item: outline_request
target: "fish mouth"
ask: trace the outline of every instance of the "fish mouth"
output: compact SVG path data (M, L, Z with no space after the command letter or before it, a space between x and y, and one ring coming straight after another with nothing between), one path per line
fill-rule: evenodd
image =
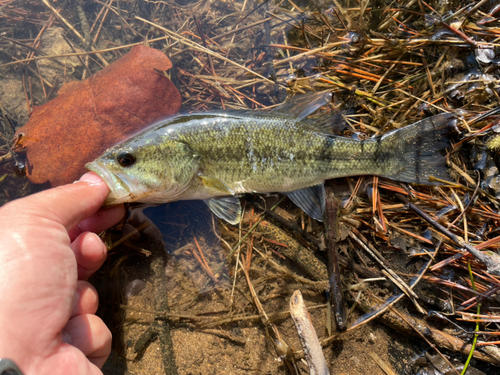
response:
M119 204L132 201L133 197L132 190L134 185L125 174L117 174L110 171L105 164L97 160L84 165L86 168L98 174L108 187L110 191L103 205L107 206Z

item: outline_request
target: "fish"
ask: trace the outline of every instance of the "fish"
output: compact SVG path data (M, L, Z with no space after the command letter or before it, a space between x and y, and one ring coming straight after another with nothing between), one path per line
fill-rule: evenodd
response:
M322 221L325 204L324 181L347 176L375 175L402 182L431 185L438 184L431 176L442 180L448 180L444 150L449 144L455 118L452 114L438 114L402 128L390 131L383 135L362 140L331 134L331 115L310 116L320 108L330 103L331 93L317 92L296 96L270 111L256 110L213 111L177 115L154 124L126 140L108 149L98 159L86 164L86 168L98 174L111 190L104 205L113 205L130 202L158 204L181 200L203 200L216 216L232 224L240 223L242 211L239 196L246 193L283 193L315 220Z

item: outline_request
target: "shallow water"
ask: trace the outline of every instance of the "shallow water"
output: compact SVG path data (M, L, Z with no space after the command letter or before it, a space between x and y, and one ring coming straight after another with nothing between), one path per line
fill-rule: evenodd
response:
M245 216L240 226L231 226L215 219L203 202L179 202L133 211L126 225L103 235L110 249L109 259L92 280L100 295L100 314L113 332L113 352L103 370L107 374L287 374L292 372L276 351L271 322L292 349L302 348L288 311L289 298L296 289L301 289L320 340L327 338L326 280L319 280L283 255L293 247L310 249L316 262L326 264L327 256L297 234L279 228L283 239L296 238L296 242L282 243L260 227L250 232L262 211L251 202L270 208L279 202L281 196L245 197ZM398 46L388 47L373 41L371 66L379 78L369 77L367 65L358 65L366 52L363 46L370 42L363 33L369 33L372 39L381 39L372 30L377 30L388 38L410 39L408 31L395 25L381 28L388 18L382 11L407 21L396 9L386 9L378 1L368 2L362 16L360 4L342 1L347 17L337 17L333 1L262 2L252 1L123 1L85 2L83 12L92 30L96 50L159 39L149 45L164 52L175 66L167 73L183 96L182 111L190 112L214 109L257 109L280 103L289 92L298 93L324 89L333 90L338 122L347 136L373 134L416 121L424 115L418 100L399 106L391 106L408 97L391 91L395 80L403 80L417 97L426 95L425 71L405 72L406 66L398 64ZM79 58L59 58L58 63L47 61L2 65L28 56L32 47L53 54L73 52L63 39L42 37L54 28L81 49L90 49L67 27L56 21L45 4L34 1L0 0L0 102L16 128L28 121L29 108L49 102L64 83L89 77ZM338 251L352 262L373 269L374 265L347 237L352 227L357 228L380 249L396 270L408 277L419 270L425 260L412 258L425 244L399 230L413 231L422 238L429 227L415 217L408 218L404 207L388 208L385 220L372 211L373 177L363 178L359 194L354 194L358 178L336 180L335 193L344 203L355 202L343 212ZM410 360L429 346L396 332L374 320L357 329L334 338L323 349L331 374L382 374L373 352L397 374L417 373ZM275 211L322 243L324 228L285 199ZM0 204L44 188L10 173L0 184ZM443 53L462 61L467 52L451 44L424 46L428 61L434 65ZM83 20L72 2L52 3L74 29L84 36ZM446 200L434 190L416 186L417 191L434 196L436 202L421 201L429 211L443 212L444 219L458 214L456 210L438 211ZM466 96L464 107L475 110L491 100L486 88L476 88L473 100ZM373 282L359 286L385 298L396 292L390 283ZM344 290L361 281L350 265L341 270ZM0 125L0 150L7 151L12 132L4 118ZM243 269L248 269L248 277L270 322L266 322L255 306ZM394 190L380 190L379 206L395 205ZM128 51L128 47L102 54L110 63ZM92 74L102 69L96 57L87 62ZM427 285L420 290L446 298L446 294ZM440 13L457 8L452 2L438 5ZM390 70L389 81L380 80L380 92L373 88L380 77ZM163 29L151 26L141 18L176 33L167 38ZM351 323L363 313L353 309L347 318ZM214 54L209 59L200 47L205 43ZM399 227L380 230L384 220ZM299 374L308 372L305 363L298 361ZM411 305L406 303L401 308L415 315ZM493 226L497 217L492 213L486 220ZM411 27L422 27L419 19L412 19ZM485 373L496 373L492 367L482 366ZM42 86L40 76L54 87ZM443 32L420 30L443 37ZM35 39L41 33L43 42L38 46ZM421 10L412 2L413 13ZM325 47L314 54L308 51ZM186 37L190 44L180 42Z

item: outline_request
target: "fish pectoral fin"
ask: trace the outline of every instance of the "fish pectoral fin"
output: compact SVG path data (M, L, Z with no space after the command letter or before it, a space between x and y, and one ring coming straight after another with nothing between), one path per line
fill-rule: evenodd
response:
M198 176L202 181L203 185L208 188L213 189L224 194L233 195L235 194L233 190L223 182L220 180L216 178L204 175L200 173Z
M283 193L295 204L299 207L307 214L314 219L323 222L323 214L325 206L325 202L326 198L324 187L324 183L310 187L304 189Z
M223 197L221 198L212 198L205 200L203 200L214 214L218 217L225 220L229 223L234 225L239 223L241 219L241 215L242 211L239 199L235 197Z

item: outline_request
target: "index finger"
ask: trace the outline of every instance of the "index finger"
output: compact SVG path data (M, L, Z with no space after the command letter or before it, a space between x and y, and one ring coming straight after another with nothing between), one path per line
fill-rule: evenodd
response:
M78 224L68 231L71 242L82 233L87 232L93 232L97 234L103 231L120 222L125 215L125 208L123 204L122 205L110 207L111 208L101 208L95 213L91 216L83 219Z

